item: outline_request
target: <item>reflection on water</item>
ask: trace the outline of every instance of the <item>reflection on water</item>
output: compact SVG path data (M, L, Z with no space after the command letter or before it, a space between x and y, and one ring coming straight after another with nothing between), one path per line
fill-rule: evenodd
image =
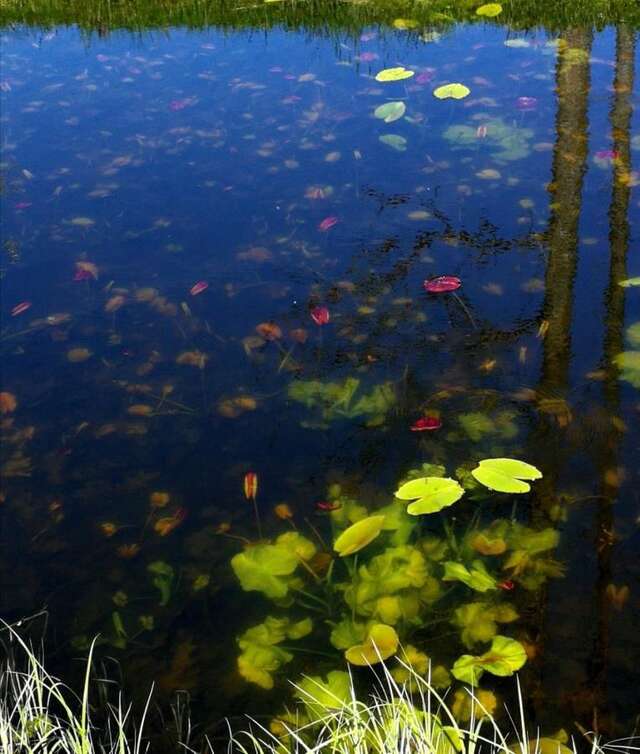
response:
M471 679L458 658L468 655L483 688L504 696L512 686L500 677L518 668L540 723L551 730L573 719L609 732L627 731L638 702L629 695L640 651L634 624L639 617L638 498L635 492L638 308L631 247L638 230L636 34L627 27L522 34L497 25L468 25L437 33L400 19L393 30L314 36L274 29L267 34L184 30L88 38L67 27L41 33L20 26L3 32L3 148L1 510L2 618L12 620L47 609L50 646L64 671L96 634L136 694L155 678L164 697L185 689L213 733L222 715L276 713L290 697L286 680L305 673L323 677L366 652L373 624L391 626L416 665L431 659L439 684ZM470 475L479 460L494 457L522 458L544 472L523 495L490 492ZM404 481L425 477L452 477L464 498L450 501L414 485L402 504L392 496ZM439 99L433 92L451 83L463 84L462 97ZM334 558L332 542L358 520L336 547L359 554ZM414 500L423 516L405 515Z

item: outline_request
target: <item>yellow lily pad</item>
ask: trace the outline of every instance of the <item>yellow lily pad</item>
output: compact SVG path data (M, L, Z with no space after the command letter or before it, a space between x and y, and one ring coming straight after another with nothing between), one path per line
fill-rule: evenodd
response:
M401 66L382 70L375 77L378 82L391 82L403 80L413 77L415 75L414 71L409 70Z
M483 17L492 18L497 16L503 11L502 6L498 3L488 3L483 5L476 9L476 15Z
M353 554L363 548L375 539L381 532L385 518L383 514L365 518L355 523L345 530L336 540L334 544L334 550L342 557Z
M470 94L470 89L465 85L458 83L450 83L436 88L433 93L436 98L441 99L453 98L454 99L462 99L466 97Z
M364 666L376 664L387 659L396 653L399 645L399 638L394 628L384 624L374 624L371 628L366 639L362 644L353 646L345 651L345 657L349 663L358 666Z
M402 18L398 18L393 21L394 28L401 30L407 30L415 28L419 25L417 20L413 19Z

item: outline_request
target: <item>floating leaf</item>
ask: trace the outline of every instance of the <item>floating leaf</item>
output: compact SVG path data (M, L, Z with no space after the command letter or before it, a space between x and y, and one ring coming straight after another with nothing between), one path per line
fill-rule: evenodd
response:
M518 494L530 492L530 485L525 480L536 480L542 478L542 474L535 466L519 460L506 458L496 458L482 460L471 473L476 480L490 489L501 492Z
M387 659L396 653L399 643L398 635L393 627L383 624L374 624L371 628L364 643L351 647L345 651L345 657L349 663L358 666L364 666L376 664Z
M415 28L420 24L416 19L398 18L393 20L393 24L394 28L401 30L407 30Z
M395 496L402 500L415 500L407 507L407 512L412 515L418 515L437 512L453 504L464 495L464 490L456 480L450 478L434 477L425 477L407 482L396 491Z
M502 636L497 636L493 639L490 649L480 656L462 655L455 663L452 669L452 673L459 681L475 686L485 671L497 676L510 676L524 665L527 659L525 648L519 641Z
M330 312L328 308L324 306L316 306L310 310L310 314L311 318L317 326L322 326L328 324L330 320Z
M334 544L334 550L342 557L350 555L362 549L376 538L380 533L384 524L385 516L381 515L375 515L363 519L350 526L337 538Z
M395 134L386 134L379 137L379 141L396 150L402 152L406 151L407 139L399 135Z
M493 18L499 15L503 11L502 6L498 3L489 3L481 6L476 10L476 15L483 17Z
M387 123L390 123L403 117L406 111L406 105L400 101L395 101L386 103L377 107L374 112L375 117L382 120Z
M382 70L375 77L378 82L394 82L410 78L414 76L414 71L409 70L401 66Z
M441 275L424 281L423 286L427 292L437 294L439 293L452 292L460 288L462 283L459 277L448 275Z
M437 88L432 92L434 96L439 99L448 99L446 98L461 99L467 97L470 93L470 89L464 85L459 83L448 83L450 84L443 85Z

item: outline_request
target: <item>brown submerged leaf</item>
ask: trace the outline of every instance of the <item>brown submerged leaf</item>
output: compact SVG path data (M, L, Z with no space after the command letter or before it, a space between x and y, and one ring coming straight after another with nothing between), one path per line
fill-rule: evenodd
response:
M18 403L15 395L11 393L3 390L0 394L0 414L5 415L13 412L16 410Z
M81 363L92 357L92 353L89 349L81 347L70 349L67 353L67 360L71 363Z
M153 407L147 404L135 404L128 407L127 411L130 415L137 416L150 416L153 412Z
M282 338L282 330L278 325L269 322L265 322L256 326L256 332L262 337L267 340L272 341Z
M181 365L185 365L194 366L200 369L204 369L208 358L206 354L197 350L187 351L183 352L177 357L176 362Z

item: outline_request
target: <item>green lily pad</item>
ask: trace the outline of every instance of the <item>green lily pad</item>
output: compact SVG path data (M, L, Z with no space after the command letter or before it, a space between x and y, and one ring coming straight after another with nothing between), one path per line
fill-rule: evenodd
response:
M375 77L378 82L393 82L407 79L414 76L415 72L407 69L401 66L382 70Z
M439 99L445 99L449 98L458 99L462 99L466 97L470 94L470 89L465 85L458 83L450 83L436 88L433 92L434 96Z
M395 101L386 103L377 107L374 112L375 117L382 120L387 123L393 122L403 117L406 111L406 105L400 101Z
M634 277L623 280L618 283L621 287L636 287L640 286L640 276Z
M411 480L403 485L396 491L395 496L402 500L415 500L407 507L407 512L412 515L419 515L437 512L453 504L464 495L464 490L456 480L444 477L425 477L420 479Z
M475 686L485 671L497 676L510 676L524 665L527 659L526 651L521 643L513 639L503 636L497 636L493 639L490 649L480 656L462 655L455 663L452 669L452 673L459 681Z
M380 535L385 519L385 515L370 516L355 523L341 533L334 543L334 549L342 558L355 553L362 549Z
M479 465L471 472L474 478L479 482L490 489L501 492L519 494L530 492L530 485L525 480L534 480L542 478L542 474L535 466L515 459L503 458L494 458L480 461Z
M395 134L386 134L379 137L379 141L389 146L397 151L402 152L406 151L407 139L399 135Z

